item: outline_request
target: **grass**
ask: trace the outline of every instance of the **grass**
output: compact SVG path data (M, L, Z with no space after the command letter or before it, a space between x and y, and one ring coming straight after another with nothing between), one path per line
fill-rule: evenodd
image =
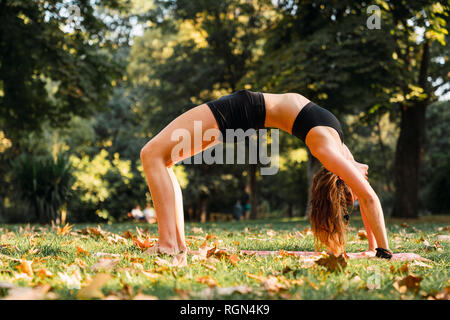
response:
M145 255L142 248L131 238L124 238L124 232L129 231L133 237L143 243L145 239L158 237L156 225L128 223L96 226L98 225L79 224L67 229L36 226L0 225L0 297L34 297L40 299L91 299L96 298L119 299L147 298L154 299L429 299L450 286L449 273L449 242L444 240L438 241L438 235L449 235L449 216L433 220L429 218L415 221L387 220L388 233L391 249L395 252L413 252L431 260L424 263L389 261L378 259L347 260L347 266L332 272L326 267L285 254L274 256L252 256L239 254L237 250L273 250L314 251L313 237L307 230L309 222L303 218L262 220L245 223L233 222L207 223L186 223L186 232L189 248L195 250L206 242L209 247L214 245L234 251L238 260L228 259L218 256L204 260L188 254L188 267L170 266L171 258L166 255L158 258ZM363 227L361 221L356 218L351 220L351 228L348 236L347 253L367 250L367 240L361 240L356 232Z

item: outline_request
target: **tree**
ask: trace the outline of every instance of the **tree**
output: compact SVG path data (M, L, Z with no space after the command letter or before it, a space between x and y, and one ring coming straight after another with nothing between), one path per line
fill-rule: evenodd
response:
M446 26L448 20L449 6L435 1L377 1L381 14L381 29L367 29L368 5L365 1L308 1L280 1L282 12L280 20L274 24L265 48L265 54L261 58L261 68L258 74L259 82L274 90L290 90L301 93L335 112L342 119L344 114L357 114L364 112L368 118L388 112L398 118L400 131L396 152L396 197L394 215L399 216L416 217L418 213L418 180L423 148L426 106L437 98L434 92L439 87L445 85L445 76L449 73L448 50L445 46ZM348 131L344 124L344 131Z
M420 172L424 150L426 119L426 109L430 103L437 100L435 91L445 83L443 79L447 77L450 70L445 37L448 33L446 26L449 18L450 6L433 1L395 1L386 3L385 10L392 22L391 33L395 42L395 51L393 55L395 75L392 79L392 84L390 92L390 102L397 104L400 121L400 133L397 143L395 163L396 181L396 195L393 216L414 218L418 216L419 206L419 192ZM422 37L419 33L420 28L423 32Z
M228 93L244 86L243 77L253 69L259 38L265 22L263 8L270 5L270 1L261 1L257 3L235 0L219 1L155 1L156 7L143 18L152 20L153 25L135 45L133 49L133 60L140 63L131 62L130 67L137 86L136 90L140 96L149 119L148 126L152 132L158 132L172 119L193 106ZM210 176L202 185L199 180L192 181L196 188L203 190L198 195L199 207L205 207L205 197L213 193ZM192 170L200 173L189 175L193 177L204 176L210 171L203 164L186 168L188 172ZM253 199L256 195L256 165L250 165L250 177ZM217 176L231 170L221 167L220 172L216 170ZM240 172L238 179L243 175ZM256 203L256 198L251 201Z
M109 97L112 88L111 79L119 75L117 67L109 50L112 43L105 36L110 27L95 15L95 11L88 1L79 0L67 2L51 1L13 1L0 0L0 124L7 137L13 141L13 145L18 143L18 138L29 132L40 130L40 125L46 120L50 120L53 125L61 125L69 120L71 115L87 116L103 106ZM119 7L115 1L108 4L111 8ZM77 8L78 17L70 8ZM99 7L106 5L102 2Z

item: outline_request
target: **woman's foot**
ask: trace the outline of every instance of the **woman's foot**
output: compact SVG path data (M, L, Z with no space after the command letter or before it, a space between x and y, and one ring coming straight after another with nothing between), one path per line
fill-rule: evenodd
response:
M158 241L155 245L147 249L144 253L148 255L155 255L164 254L173 256L179 254L179 250L176 248L162 248L159 244L159 242Z

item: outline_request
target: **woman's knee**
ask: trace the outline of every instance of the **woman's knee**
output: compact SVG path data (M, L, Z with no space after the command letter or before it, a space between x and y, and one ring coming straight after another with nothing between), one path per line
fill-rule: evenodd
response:
M142 148L140 152L140 158L143 163L155 160L158 160L163 158L161 150L161 147L157 141L151 140L143 147Z

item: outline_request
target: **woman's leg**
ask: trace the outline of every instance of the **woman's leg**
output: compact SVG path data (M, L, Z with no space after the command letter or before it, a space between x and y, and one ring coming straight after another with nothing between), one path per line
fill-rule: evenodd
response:
M205 103L189 110L176 118L171 122L142 148L141 153L141 159L157 217L158 222L159 242L159 247L162 252L173 253L184 249L184 232L184 223L182 205L181 190L174 174L170 167L175 163L192 156L221 142L216 139L212 142L203 140L202 138L194 140L194 133L203 137L204 131L213 128L219 130L216 121L210 109ZM190 139L190 149L183 153L182 151L174 155L172 151L179 141L172 139L172 134L178 129L182 129L186 134L185 138ZM201 123L201 132L194 132L194 121Z
M178 181L173 170L172 165L166 169L168 170L174 189L175 197L175 219L177 239L177 243L179 251L186 251L185 237L184 230L184 213L183 206L182 191Z

